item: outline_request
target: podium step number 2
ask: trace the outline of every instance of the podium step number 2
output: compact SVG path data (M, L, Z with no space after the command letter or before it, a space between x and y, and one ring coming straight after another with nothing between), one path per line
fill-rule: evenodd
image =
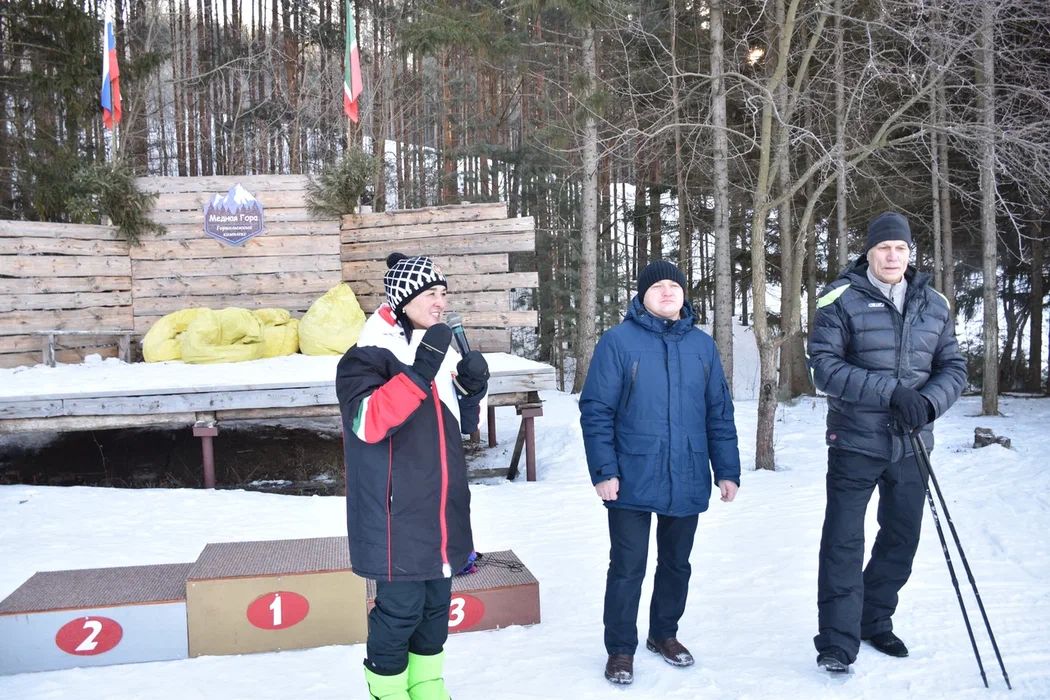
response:
M187 658L185 580L193 564L173 564L45 572L36 573L0 604L0 674Z

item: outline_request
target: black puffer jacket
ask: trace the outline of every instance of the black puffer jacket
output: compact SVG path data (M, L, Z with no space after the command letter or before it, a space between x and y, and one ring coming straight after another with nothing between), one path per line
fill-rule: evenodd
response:
M934 419L946 412L962 393L966 380L966 365L958 346L947 300L929 286L930 276L909 267L905 275L908 282L903 316L867 278L868 261L861 257L822 293L809 339L809 363L816 387L828 395L827 444L832 447L895 461L912 452L909 443L891 417L890 398L898 383L917 390L931 403ZM927 449L933 448L932 428L929 424L920 432Z

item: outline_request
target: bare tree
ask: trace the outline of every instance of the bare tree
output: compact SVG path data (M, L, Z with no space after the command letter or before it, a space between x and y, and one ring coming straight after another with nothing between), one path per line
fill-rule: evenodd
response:
M724 75L723 0L712 0L710 7L711 61L711 108L713 155L713 188L714 218L713 233L715 244L714 258L715 276L713 331L729 386L733 388L733 354L731 240L729 221L730 208L728 166L728 143L725 82Z
M996 215L995 133L996 129L995 102L995 55L994 38L996 6L994 2L983 2L981 7L976 69L977 104L983 128L983 137L980 141L980 172L983 293L983 336L984 354L982 392L982 415L998 415L999 340L998 319L997 275L998 269Z

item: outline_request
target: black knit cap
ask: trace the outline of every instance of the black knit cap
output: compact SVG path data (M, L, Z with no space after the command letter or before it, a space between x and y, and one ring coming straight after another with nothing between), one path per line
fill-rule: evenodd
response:
M673 263L662 260L658 260L649 263L638 276L637 285L639 298L643 299L647 290L655 283L664 280L670 280L675 282L684 289L687 283L684 275Z
M400 253L391 253L386 260L388 268L383 278L386 300L396 316L400 316L406 304L424 291L435 286L447 286L446 279L441 271L430 258L423 256L410 257Z
M865 252L866 253L872 248L885 241L904 241L911 245L913 241L908 220L899 213L887 211L880 214L869 222Z

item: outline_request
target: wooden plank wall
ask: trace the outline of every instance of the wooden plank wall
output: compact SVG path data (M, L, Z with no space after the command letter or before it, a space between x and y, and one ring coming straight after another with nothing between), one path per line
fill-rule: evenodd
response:
M450 309L462 313L472 347L487 351L511 351L510 326L533 327L537 325L537 312L533 310L513 310L511 290L538 286L537 272L509 272L509 252L535 250L534 221L531 217L508 219L505 203L458 205L343 216L341 254L343 279L349 283L366 311L373 311L383 300L382 278L386 268L385 259L390 252L430 256L445 273L450 286Z
M141 178L138 183L143 189L160 193L151 217L168 228L164 236L153 236L130 249L134 300L134 330L143 335L158 318L177 309L198 306L220 309L232 305L252 309L268 307L284 308L300 317L318 297L340 281L339 220L312 220L305 207L306 176L220 176L189 178ZM237 183L253 194L264 206L264 232L239 246L231 246L206 236L203 231L203 205L216 194L224 194Z
M106 226L59 224L42 222L0 221L0 367L10 367L41 362L42 337L31 335L33 331L60 329L74 330L95 329L117 330L132 328L131 263L126 242L119 239L114 228ZM116 356L116 338L61 338L57 358L61 361L79 361L84 355L95 352L107 356Z
M342 220L312 220L305 207L306 176L226 176L190 178L141 178L140 187L160 194L151 217L167 226L167 233L130 246L111 227L0 221L0 367L40 363L42 339L29 333L36 330L132 329L138 340L160 316L185 307L279 307L301 316L318 297L343 279L349 283L368 313L383 300L382 280L386 256L391 252L431 255L449 277L452 309L462 313L473 345L485 351L510 351L510 327L536 327L537 311L513 309L512 290L538 286L536 272L509 272L509 253L534 250L534 224L531 218L507 219L505 204L460 205L346 216ZM238 183L257 197L264 206L265 232L239 246L223 244L203 234L203 204ZM62 344L81 348L58 354L59 361L77 361L88 352L116 355L115 339L66 339Z

